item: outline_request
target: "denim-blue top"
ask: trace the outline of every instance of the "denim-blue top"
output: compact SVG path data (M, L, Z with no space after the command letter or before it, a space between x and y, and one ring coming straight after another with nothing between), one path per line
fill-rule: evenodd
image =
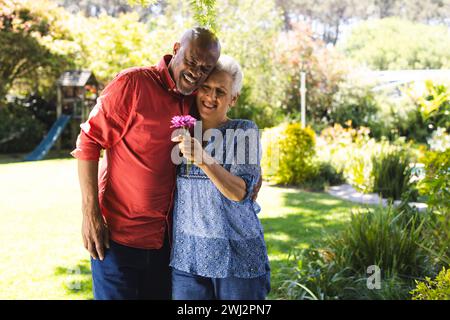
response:
M261 175L260 165L261 151L258 128L254 122L247 120L229 120L215 131L223 135L223 139L218 138L215 133L208 141L204 148L209 154L222 161L221 165L232 174L240 177L246 182L246 195L242 201L233 201L223 196L213 183L199 167L191 164L188 175L185 164L179 165L177 171L177 186L175 195L173 215L173 243L170 265L176 269L205 277L218 278L232 277L245 278L253 278L266 274L269 270L267 251L263 235L263 229L257 215L261 209L258 204L251 199L252 192ZM222 156L220 152L219 145L222 149Z

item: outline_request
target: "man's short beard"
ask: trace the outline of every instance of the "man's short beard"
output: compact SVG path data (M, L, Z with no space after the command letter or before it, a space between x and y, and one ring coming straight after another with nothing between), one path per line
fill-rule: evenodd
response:
M190 90L192 91L188 91L180 89L178 85L177 84L177 89L180 94L185 95L187 96L192 94L195 90L195 89Z

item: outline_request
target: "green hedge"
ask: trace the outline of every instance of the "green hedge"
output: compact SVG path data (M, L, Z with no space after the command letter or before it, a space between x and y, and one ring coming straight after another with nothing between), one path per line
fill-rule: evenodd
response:
M264 177L273 182L280 184L299 185L306 183L315 173L316 169L312 162L315 151L315 133L310 127L302 128L299 123L285 123L273 128L264 130L262 138L263 152L263 157L262 164Z

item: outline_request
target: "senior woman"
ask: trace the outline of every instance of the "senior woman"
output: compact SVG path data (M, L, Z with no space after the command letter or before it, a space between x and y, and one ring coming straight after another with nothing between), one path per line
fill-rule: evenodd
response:
M231 119L227 117L228 110L236 105L242 85L243 74L239 65L232 57L221 56L216 67L199 91L196 97L196 103L204 134L204 145L194 138L187 136L177 136L172 140L178 143L182 156L194 163L187 172L186 165L178 166L177 181L173 215L173 245L171 254L172 280L172 298L179 300L264 300L270 290L270 271L266 247L261 224L257 216L261 208L252 199L253 190L260 177L260 149L258 129L254 121ZM211 137L207 140L208 132Z

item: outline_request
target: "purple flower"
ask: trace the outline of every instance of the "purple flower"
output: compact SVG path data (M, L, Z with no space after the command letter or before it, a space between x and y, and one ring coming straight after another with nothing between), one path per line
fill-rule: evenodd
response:
M187 116L174 116L171 121L172 126L169 128L190 128L194 126L196 122L196 119L189 115L185 115Z

